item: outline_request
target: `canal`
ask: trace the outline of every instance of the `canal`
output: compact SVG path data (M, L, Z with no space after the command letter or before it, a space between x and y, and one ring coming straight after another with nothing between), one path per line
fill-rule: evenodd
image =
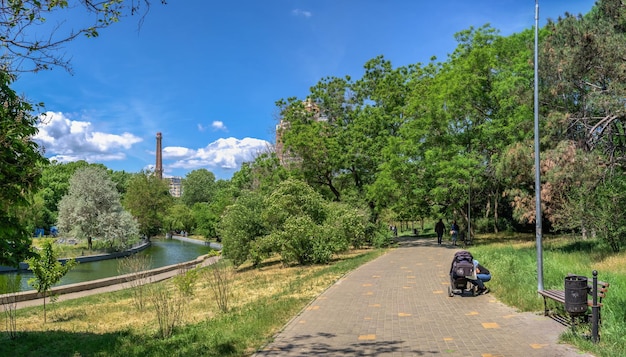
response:
M211 249L209 246L172 239L154 240L153 238L151 246L136 254L148 257L151 269L167 266L193 260L200 256L207 254ZM94 280L111 277L119 275L119 259L125 258L119 258L83 263L76 265L56 286L76 283ZM33 290L28 284L28 280L34 275L30 272L21 272L22 280L22 291ZM18 273L2 273L8 275Z

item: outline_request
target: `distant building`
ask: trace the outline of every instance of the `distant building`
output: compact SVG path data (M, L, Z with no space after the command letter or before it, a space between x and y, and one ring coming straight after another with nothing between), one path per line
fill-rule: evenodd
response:
M301 161L295 155L288 150L285 150L282 138L283 133L289 129L290 123L281 119L279 123L276 127L275 151L280 163L284 166L288 164L292 164ZM308 97L306 100L302 101L305 111L313 114L313 120L319 122L328 120L326 116L321 114L319 106Z
M181 197L182 193L182 178L180 177L170 177L165 179L169 180L169 190L170 194L174 197Z

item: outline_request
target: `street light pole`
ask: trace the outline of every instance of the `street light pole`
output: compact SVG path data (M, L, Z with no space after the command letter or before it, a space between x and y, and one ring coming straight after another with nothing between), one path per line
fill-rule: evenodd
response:
M541 202L540 167L539 123L539 116L538 83L539 79L538 72L538 30L539 8L538 0L535 0L535 28L534 51L534 135L535 157L535 194L536 198L535 202L536 208L535 218L536 222L536 239L537 263L538 291L543 291L543 263L542 240L542 225Z

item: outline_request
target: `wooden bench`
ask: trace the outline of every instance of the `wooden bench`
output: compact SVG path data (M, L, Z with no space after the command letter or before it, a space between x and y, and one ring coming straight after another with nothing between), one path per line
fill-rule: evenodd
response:
M544 315L553 317L561 322L566 322L563 318L557 314L550 314L551 311L548 306L548 300L552 300L565 306L565 290L560 290L550 289L548 290L537 291L544 298ZM597 302L596 307L601 308L603 304L602 302L606 295L610 284L606 282L599 281L598 280L594 290L593 282L589 282L587 289L589 295L597 294ZM594 308L593 299L587 299L587 306ZM585 321L588 321L590 315L588 311L583 314ZM573 276L572 274L568 274L568 276Z

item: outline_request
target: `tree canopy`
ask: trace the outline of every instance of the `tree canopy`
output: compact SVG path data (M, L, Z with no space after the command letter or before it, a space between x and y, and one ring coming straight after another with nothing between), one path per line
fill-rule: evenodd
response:
M76 171L70 180L68 194L63 197L59 204L58 223L60 231L72 234L81 239L87 239L89 249L92 249L92 239L99 239L105 247L116 249L122 249L127 247L138 239L139 231L137 223L128 211L123 210L120 200L120 196L108 174L104 169L97 167L85 167Z

